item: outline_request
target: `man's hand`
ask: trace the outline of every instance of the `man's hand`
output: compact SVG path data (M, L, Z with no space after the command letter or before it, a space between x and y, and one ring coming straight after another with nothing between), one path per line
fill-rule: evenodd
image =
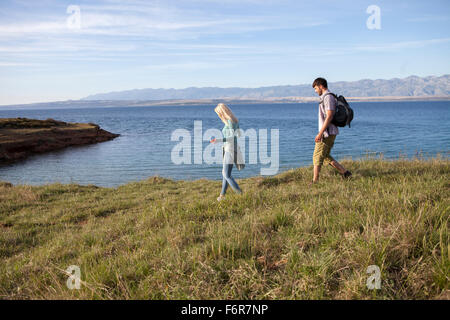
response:
M317 143L322 141L322 137L323 135L324 134L320 133L315 137L315 142Z
M326 129L327 129L333 118L334 114L335 111L331 110L328 110L327 112L327 116L325 120L321 129L315 139L315 142L319 142L322 141L323 134Z

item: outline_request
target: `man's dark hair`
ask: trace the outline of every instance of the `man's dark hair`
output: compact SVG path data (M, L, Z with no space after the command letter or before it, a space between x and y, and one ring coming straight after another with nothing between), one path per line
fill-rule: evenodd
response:
M327 82L326 79L322 78L319 78L315 79L312 85L313 89L316 86L322 85L324 88L328 88L327 86Z

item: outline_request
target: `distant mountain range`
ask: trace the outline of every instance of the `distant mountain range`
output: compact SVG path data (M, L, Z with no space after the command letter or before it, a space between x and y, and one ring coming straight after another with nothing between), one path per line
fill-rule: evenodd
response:
M121 100L145 101L158 100L189 99L224 99L222 98L263 100L272 98L295 97L312 97L317 96L310 84L303 84L301 85L289 85L252 88L230 87L231 88L209 87L191 87L183 89L139 89L90 95L80 100L106 100L110 101ZM417 97L450 96L450 75L444 75L442 76L431 76L425 77L411 76L403 79L397 78L386 80L379 79L375 80L364 79L357 81L344 81L329 83L330 91L349 97Z

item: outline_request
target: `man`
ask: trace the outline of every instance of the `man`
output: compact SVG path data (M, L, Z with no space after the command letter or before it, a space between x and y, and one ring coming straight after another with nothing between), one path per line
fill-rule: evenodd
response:
M318 181L321 168L324 163L329 164L340 172L344 178L348 178L351 176L351 172L347 170L330 155L330 152L334 144L336 136L339 132L338 128L333 124L331 123L336 109L336 99L328 90L327 81L323 78L316 78L312 85L316 93L320 96L319 111L319 131L315 139L315 147L313 156L314 172L313 180L311 184Z

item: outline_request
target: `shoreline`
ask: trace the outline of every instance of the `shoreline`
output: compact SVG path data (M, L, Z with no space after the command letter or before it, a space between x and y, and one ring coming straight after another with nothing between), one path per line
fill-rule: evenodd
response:
M91 123L72 123L54 120L50 118L45 120L39 120L19 117L17 118L0 118L0 163L5 164L16 162L24 159L31 155L44 153L50 151L59 150L71 146L91 144L111 140L121 135L102 130L97 124Z
M107 189L119 189L127 186L131 184L136 184L144 183L150 180L155 181L164 181L174 183L194 183L202 182L215 183L223 181L220 178L214 179L207 178L205 177L193 179L179 179L161 176L159 175L151 175L138 180L132 180L111 186L104 186L93 183L63 182L49 182L37 184L23 183L14 184L13 182L5 180L0 180L0 186L5 185L5 184L11 187L41 187L55 185L59 185L63 186L74 185L82 187L91 187ZM416 155L410 157L402 156L387 158L382 153L377 155L366 155L358 158L346 157L338 160L341 162L360 163L366 161L382 161L387 163L406 162L418 162L443 161L445 162L450 161L450 155L446 155L439 153L428 156ZM312 162L311 164L295 167L288 168L273 175L266 176L260 175L254 175L246 177L234 177L239 183L255 179L274 179L297 170L302 170L310 168L312 173Z

